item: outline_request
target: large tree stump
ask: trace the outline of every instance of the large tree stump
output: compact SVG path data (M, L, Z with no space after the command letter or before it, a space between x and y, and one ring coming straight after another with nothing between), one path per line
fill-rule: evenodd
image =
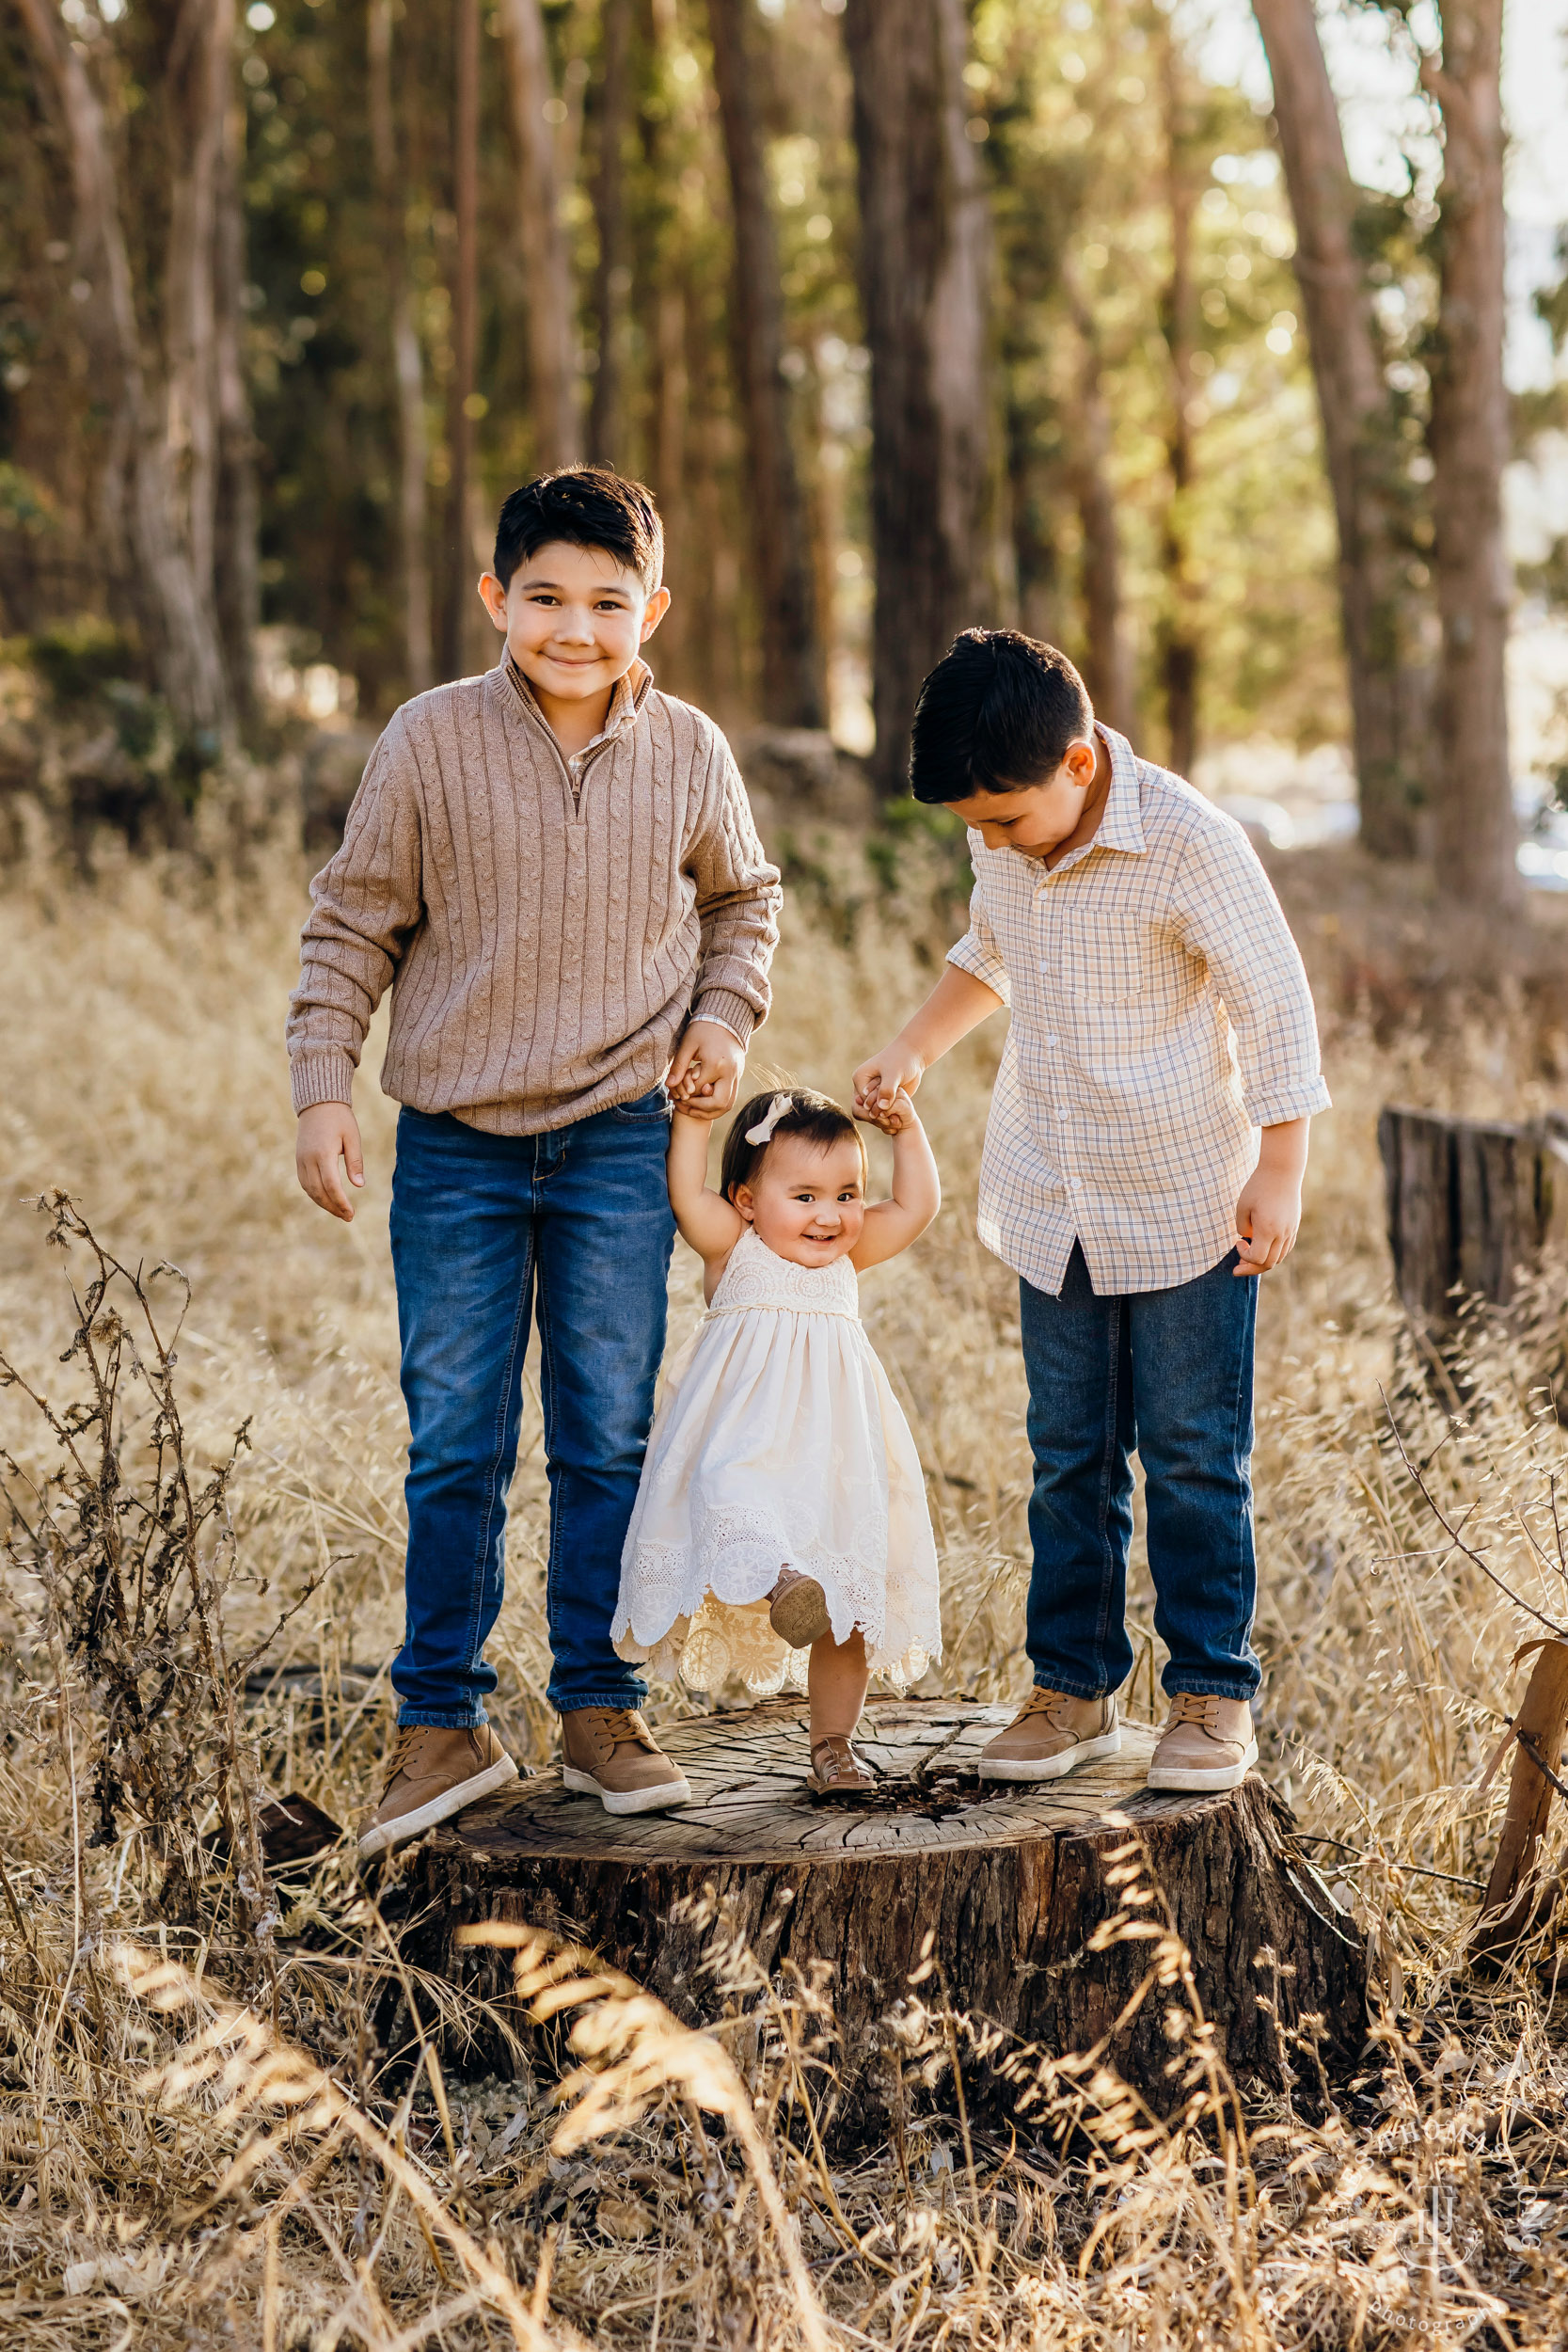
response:
M1143 1786L1154 1733L1129 1723L1121 1755L1050 1785L1000 1790L977 1781L975 1753L1011 1711L960 1702L872 1700L860 1744L885 1781L876 1809L813 1799L803 1786L809 1753L802 1707L791 1699L668 1725L659 1736L691 1781L695 1802L676 1813L614 1820L547 1771L436 1832L411 1861L412 1959L505 2003L507 1955L457 1946L456 1931L474 1922L520 1920L568 1933L654 1990L685 2021L711 2021L725 2012L725 1991L703 1963L716 1923L740 1934L767 1971L822 1971L840 2028L841 2120L872 2131L906 2111L899 2034L889 2024L927 1946L936 1965L919 1994L1005 2028L999 2060L1027 2043L1054 2055L1089 2049L1113 2025L1148 1966L1147 1941L1086 1947L1122 1898L1106 1881L1106 1859L1136 1830L1151 1878L1192 1955L1198 1994L1233 2074L1278 2083L1292 2055L1281 2042L1305 2024L1330 2071L1354 2058L1363 2042L1365 1975L1362 1943L1293 1843L1291 1816L1256 1774L1232 1793L1194 1798L1152 1795ZM1164 2015L1170 1994L1151 1995L1112 2046L1112 2061L1160 2109L1178 2098ZM972 2103L997 2109L1012 2098L1005 2078L982 2068L965 2078Z
M1544 1126L1479 1121L1389 1106L1380 1115L1378 1136L1385 1171L1389 1241L1400 1298L1415 1325L1435 1336L1450 1330L1458 1316L1460 1292L1506 1307L1513 1297L1517 1272L1537 1260L1553 1218L1553 1166L1563 1153L1552 1121Z

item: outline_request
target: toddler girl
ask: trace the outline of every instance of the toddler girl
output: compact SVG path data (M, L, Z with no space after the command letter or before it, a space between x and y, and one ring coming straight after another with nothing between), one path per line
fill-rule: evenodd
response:
M857 1273L903 1250L928 1226L941 1203L937 1167L909 1095L899 1092L876 1120L894 1138L893 1199L868 1207L864 1148L852 1118L820 1094L800 1089L754 1098L740 1108L723 1152L721 1192L705 1187L708 1122L674 1112L668 1158L670 1198L682 1237L703 1258L706 1317L668 1372L625 1546L613 1639L621 1655L706 1690L735 1668L759 1695L800 1678L797 1653L809 1647L810 1787L819 1794L861 1795L876 1786L851 1744L872 1671L902 1686L941 1655L937 1562L920 1464L907 1422L859 1319Z

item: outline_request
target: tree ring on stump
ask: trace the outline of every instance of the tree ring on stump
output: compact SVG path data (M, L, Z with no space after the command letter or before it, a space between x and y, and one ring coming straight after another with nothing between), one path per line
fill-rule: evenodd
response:
M1002 2029L985 2061L964 2069L972 2110L1012 2110L1046 2055L1087 2051L1109 2033L1148 1973L1152 1942L1146 1934L1089 1947L1106 1922L1173 1927L1190 1954L1197 1996L1231 2074L1312 2092L1358 2056L1366 2028L1363 1944L1295 1843L1291 1815L1257 1774L1222 1795L1156 1795L1144 1786L1156 1732L1126 1721L1120 1752L1050 1784L981 1784L977 1754L1014 1710L965 1702L886 1697L869 1701L856 1744L883 1784L871 1804L812 1797L805 1708L794 1697L666 1724L657 1736L692 1785L693 1803L673 1812L618 1819L563 1788L558 1770L535 1774L435 1832L404 1863L419 1924L407 1939L413 1960L505 2006L509 1983L506 1953L456 1946L456 1930L483 1921L526 1922L570 1935L647 1986L686 2022L700 2025L754 2010L756 1993L727 1990L712 1947L738 1938L782 1990L795 1972L822 1985L837 2017L837 2130L860 2137L898 2125L920 2093L911 2056L911 2011L942 2006ZM1154 1987L1112 2039L1107 2058L1157 2111L1169 2112L1184 2096L1165 2017L1175 1994ZM1133 1840L1152 1900L1137 1905L1119 1873ZM483 2059L505 2066L499 2036Z

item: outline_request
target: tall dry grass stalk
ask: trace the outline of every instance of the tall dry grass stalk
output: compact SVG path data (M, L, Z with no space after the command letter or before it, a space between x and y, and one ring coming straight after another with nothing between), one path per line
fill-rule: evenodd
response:
M337 1851L277 1877L275 1923L245 1824L258 1779L351 1820L371 1786L388 1719L385 1668L398 1631L403 1430L385 1226L391 1109L361 1085L371 1182L353 1229L330 1225L296 1193L279 1044L301 879L284 859L239 880L122 869L87 896L51 882L5 903L0 1115L12 1204L0 1217L0 1340L23 1384L0 1391L12 1504L0 1607L0 2327L40 2347L232 2343L274 2352L490 2344L1011 2345L1561 2343L1568 2335L1568 2100L1552 1928L1500 1978L1476 1979L1460 1963L1502 1801L1477 1784L1511 1704L1513 1650L1568 1605L1556 1534L1568 1451L1549 1390L1562 1364L1556 1276L1508 1327L1476 1319L1447 1392L1398 1341L1384 1263L1374 1114L1386 1098L1486 1112L1539 1108L1562 1061L1549 991L1408 988L1323 867L1296 910L1320 988L1335 1112L1319 1124L1301 1248L1264 1294L1258 1453L1265 1758L1377 1963L1369 2064L1322 2106L1308 2048L1286 2094L1260 2105L1224 2081L1132 1834L1117 1934L1149 1926L1144 1998L1161 2002L1185 2106L1160 2122L1092 2052L1031 2077L1006 2140L971 2130L950 2098L895 2150L835 2162L815 2128L833 2033L809 1986L781 1987L716 1941L736 2019L716 2036L689 2035L636 1988L531 1933L516 1955L529 2002L571 2023L563 2080L543 2023L504 2082L459 2073L472 2010L402 1959L395 1883L372 1902ZM948 1201L922 1248L864 1285L867 1317L916 1427L943 1551L949 1688L997 1697L1020 1687L1027 1476L1012 1281L973 1239L972 1197L996 1038L983 1032L924 1091ZM908 851L892 920L835 901L830 842L815 917L796 898L754 1065L846 1091L848 1069L929 980L941 860ZM520 1754L548 1749L540 1600L546 1502L536 1394L514 1496L497 1717ZM95 1664L91 1486L107 1448L146 1530L185 1528L181 1601L127 1621L107 1675ZM119 1328L87 1314L92 1351L59 1363L84 1318L21 1198L59 1186L114 1245ZM938 2075L967 2070L979 2035L929 1975L910 1987L909 2029ZM195 1294L181 1331L131 1332L141 1261L177 1260ZM1135 1709L1148 1710L1159 1662L1143 1568L1135 1572ZM83 1311L103 1268L74 1227L64 1266ZM142 1761L133 1717L174 1676ZM686 1265L672 1286L676 1332L699 1304Z

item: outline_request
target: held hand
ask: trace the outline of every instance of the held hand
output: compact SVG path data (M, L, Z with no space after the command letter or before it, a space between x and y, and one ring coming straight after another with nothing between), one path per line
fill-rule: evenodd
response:
M856 1116L865 1122L873 1124L889 1136L895 1136L918 1122L918 1117L908 1090L900 1086L888 1104L867 1109L859 1107L860 1099L857 1094Z
M914 1050L897 1040L859 1066L853 1074L855 1116L881 1125L881 1115L892 1109L898 1093L912 1097L924 1074L925 1063Z
M299 1115L296 1133L296 1173L301 1186L317 1205L344 1222L352 1222L356 1210L340 1174L340 1160L351 1185L362 1189L365 1181L360 1133L352 1108L347 1104L323 1103L309 1107Z
M709 1120L717 1120L735 1104L746 1055L738 1040L721 1024L698 1019L689 1023L681 1038L665 1082L673 1102L688 1116Z
M1239 1261L1232 1273L1239 1277L1256 1276L1278 1266L1296 1240L1301 1212L1301 1184L1299 1176L1273 1171L1259 1166L1248 1180L1237 1200L1235 1215Z

